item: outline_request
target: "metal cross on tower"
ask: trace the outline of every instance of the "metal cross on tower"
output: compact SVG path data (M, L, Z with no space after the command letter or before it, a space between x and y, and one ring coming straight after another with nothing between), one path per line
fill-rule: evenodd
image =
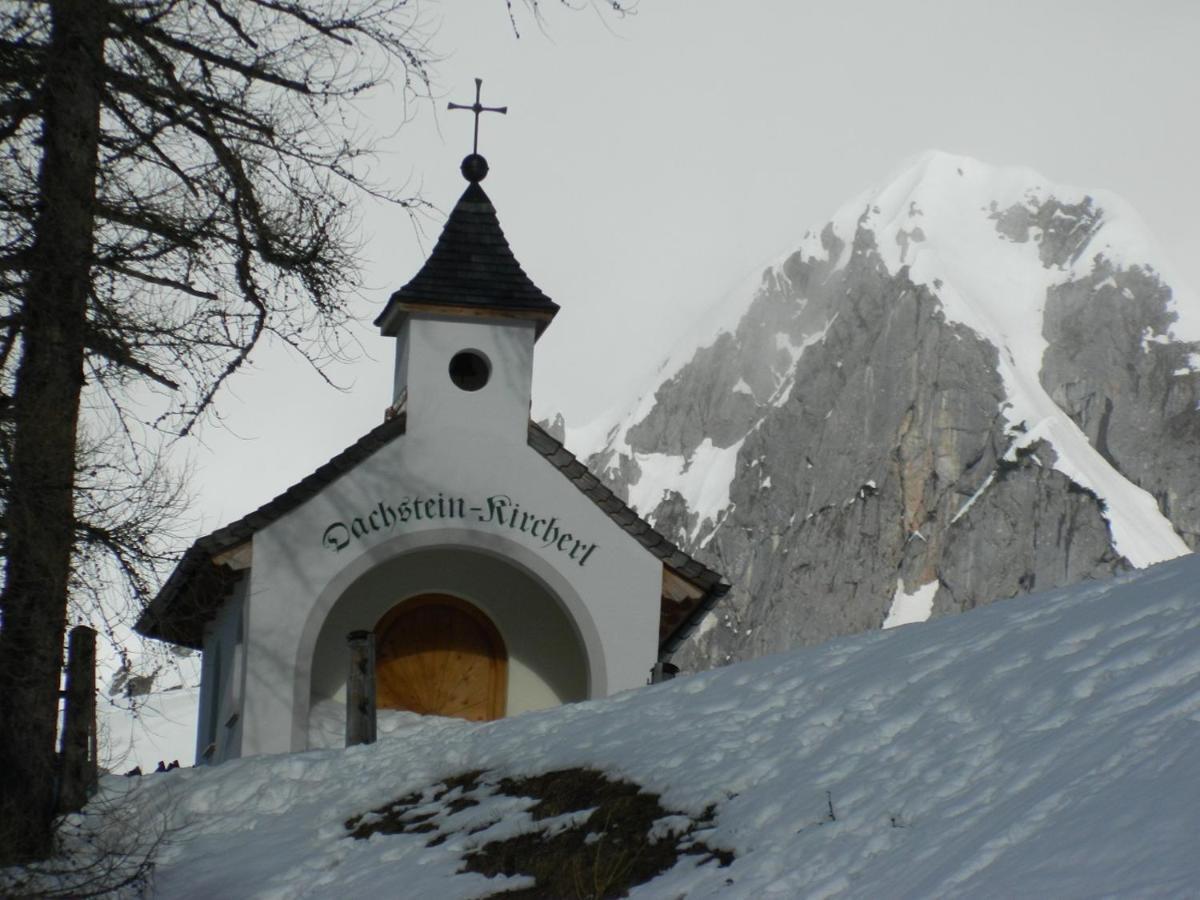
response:
M462 109L471 111L475 114L474 134L473 155L478 155L479 116L481 112L489 111L503 114L507 114L507 106L501 107L486 107L481 105L480 98L482 78L475 78L476 92L476 98L473 105L465 105L452 102L448 103L448 110Z

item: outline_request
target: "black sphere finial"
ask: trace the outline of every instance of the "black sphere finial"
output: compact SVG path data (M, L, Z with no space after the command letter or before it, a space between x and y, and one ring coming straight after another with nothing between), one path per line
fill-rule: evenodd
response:
M489 166L485 158L481 155L477 153L472 153L463 159L460 169L464 178L469 182L474 183L478 183L484 179L488 173Z

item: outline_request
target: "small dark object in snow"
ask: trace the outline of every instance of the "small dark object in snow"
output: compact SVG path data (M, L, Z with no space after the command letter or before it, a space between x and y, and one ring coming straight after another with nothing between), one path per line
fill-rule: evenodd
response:
M125 777L133 777L140 776L143 774L140 766L136 766L130 770L125 773Z

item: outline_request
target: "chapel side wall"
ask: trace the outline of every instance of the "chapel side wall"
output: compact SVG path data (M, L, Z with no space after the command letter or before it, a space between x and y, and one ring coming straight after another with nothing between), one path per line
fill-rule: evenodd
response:
M202 654L199 724L197 729L196 764L217 763L239 756L241 751L241 711L243 665L245 649L243 619L247 581L244 577L235 584L229 598L212 621L205 626ZM206 757L205 752L211 744L213 751Z
M198 700L198 716L193 765L202 765L208 762L205 758L205 751L215 740L218 711L214 702L220 670L219 659L220 647L219 642L214 640L210 629L207 625L204 630L201 659L201 683Z

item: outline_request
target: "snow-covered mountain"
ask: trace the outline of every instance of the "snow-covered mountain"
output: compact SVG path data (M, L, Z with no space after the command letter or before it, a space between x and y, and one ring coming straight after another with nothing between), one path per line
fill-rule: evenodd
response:
M1200 880L1197 740L1200 722L1200 556L1193 555L1151 568L1034 597L1021 597L928 624L852 637L590 702L485 723L402 715L376 745L250 759L138 778L106 777L84 816L72 817L64 833L77 867L93 854L111 873L151 852L153 895L167 899L380 896L447 899L509 896L556 897L619 896L620 878L641 867L631 898L885 897L1176 897L1193 895ZM584 878L564 892L530 886L539 856ZM575 771L577 788L553 810L539 801L552 774ZM639 819L630 815L629 787L657 811ZM626 793L615 798L588 786L626 784Z
M682 342L645 395L618 417L567 437L621 494L690 552L706 556L733 581L734 591L683 655L685 665L702 667L975 606L999 598L1096 577L1178 556L1200 547L1200 300L1180 283L1137 214L1112 193L1057 186L1029 169L994 167L963 157L932 151L844 207L827 224L805 235L797 250L722 302L697 336Z

